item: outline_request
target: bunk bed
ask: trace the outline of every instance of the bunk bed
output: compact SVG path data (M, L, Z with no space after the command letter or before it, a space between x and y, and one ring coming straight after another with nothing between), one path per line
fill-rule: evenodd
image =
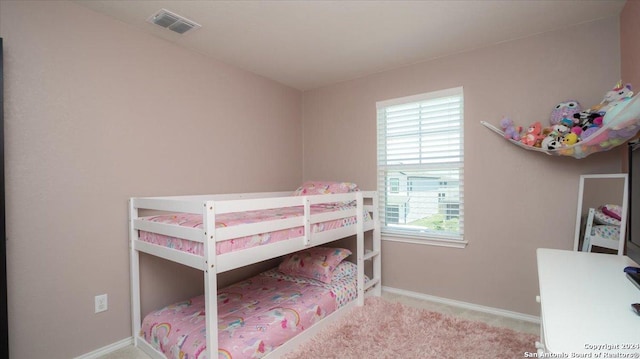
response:
M203 329L206 349L200 358L213 358L225 353L219 346L219 319L219 311L227 310L220 303L226 294L233 291L234 285L223 289L217 289L217 274L277 257L291 258L302 251L325 245L342 238L355 237L355 274L348 285L353 285L354 299L344 298L330 310L318 307L318 316L298 334L276 348L260 349L269 357L278 357L290 351L327 324L341 316L352 306L364 304L365 295L381 295L380 231L378 217L378 202L376 192L350 189L347 193L335 192L320 195L300 189L294 193L284 192L133 198L129 200L129 211L132 313L132 325L134 344L153 358L167 357L147 340L151 329L147 323L143 329L141 306L139 254L145 253L201 270L204 274L204 296L188 299L182 307L197 308L187 313L204 322ZM298 278L284 278L278 270L271 270L236 284L246 289L254 285L264 287L274 279L278 281L287 280L298 284L305 280ZM370 274L365 276L365 261L371 261ZM329 283L330 296L336 297ZM319 298L324 294L314 292ZM178 303L171 307L177 309Z

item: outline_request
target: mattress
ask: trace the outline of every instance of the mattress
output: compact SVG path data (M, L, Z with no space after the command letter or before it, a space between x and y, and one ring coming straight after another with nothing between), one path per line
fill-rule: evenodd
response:
M304 207L300 206L273 209L220 214L216 216L216 228L227 227L244 224L304 216ZM216 244L216 254L221 254L266 244L304 236L304 226L299 227L221 241ZM143 241L194 254L203 255L204 251L203 243L182 239L144 231L140 231L139 238ZM197 228L203 228L202 216L196 214L177 213L155 216L143 217L139 219L155 222ZM315 233L339 228L355 224L356 216L314 224L311 228L311 232ZM323 204L311 206L311 215L353 209L356 206L340 204ZM365 222L371 220L369 213L365 211L364 216Z
M333 280L330 284L300 277L290 277L273 269L243 281L232 285L218 291L218 333L219 343L218 358L261 358L285 342L345 304L357 297L356 276L352 275ZM205 359L206 355L204 296L198 296L188 300L172 304L147 315L143 321L140 334L149 344L169 358Z
M614 240L619 240L620 236L620 226L608 225L597 225L592 227L591 235L600 237L605 239Z

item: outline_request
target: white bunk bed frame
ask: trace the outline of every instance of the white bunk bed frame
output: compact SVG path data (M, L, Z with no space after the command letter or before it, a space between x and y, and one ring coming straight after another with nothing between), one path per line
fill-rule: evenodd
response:
M213 195L131 198L129 202L132 326L134 344L153 358L164 359L164 355L156 350L139 335L141 324L139 252L146 253L204 271L207 358L216 358L218 353L217 306L217 274L234 269L308 248L355 235L357 244L356 256L357 272L357 299L344 306L294 337L269 354L269 358L279 357L291 351L326 325L338 318L354 305L363 306L365 294L381 296L381 245L377 191L361 191L352 193L308 196L292 196L290 192L271 192ZM304 215L298 217L219 228L215 228L215 219L218 214L289 207L304 206ZM304 236L227 253L216 255L216 242L300 226L304 226ZM145 210L201 214L203 222L202 228L193 228L141 220L138 214ZM204 255L197 255L146 242L139 239L140 230L203 243ZM311 215L312 204L356 201L356 208L352 209ZM311 234L311 226L317 223L356 216L356 224ZM368 259L372 261L372 276L365 285L365 263ZM370 248L365 251L365 234L372 231ZM370 213L372 220L364 222L364 210Z
M592 230L594 226L599 225L594 223L596 208L589 208L584 235L582 252L591 252L593 246L601 247L609 249L616 250L618 255L624 255L624 250L625 226L620 225L620 235L618 239L614 239L602 237L596 234L592 234ZM624 218L624 222L620 223L626 223L626 218Z

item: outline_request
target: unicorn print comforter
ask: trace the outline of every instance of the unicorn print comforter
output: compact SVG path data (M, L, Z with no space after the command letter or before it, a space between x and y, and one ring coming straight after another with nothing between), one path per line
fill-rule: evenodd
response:
M261 358L291 338L331 313L357 296L355 276L348 276L328 284L309 279L287 276L273 269L243 281L232 285L218 291L218 331L219 343L218 358ZM156 349L172 359L206 359L204 296L198 296L185 301L173 304L147 315L142 324L140 335Z

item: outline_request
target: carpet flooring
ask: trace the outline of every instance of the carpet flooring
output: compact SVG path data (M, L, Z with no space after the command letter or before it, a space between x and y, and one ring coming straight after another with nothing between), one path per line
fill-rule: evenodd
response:
M319 334L285 357L287 359L332 358L356 358L457 359L482 359L491 358L502 359L521 358L525 357L525 352L532 353L536 352L534 343L538 339L536 335L519 332L507 328L495 327L482 322L472 321L409 306L374 297L367 299L364 307L356 307L337 322L327 327Z

